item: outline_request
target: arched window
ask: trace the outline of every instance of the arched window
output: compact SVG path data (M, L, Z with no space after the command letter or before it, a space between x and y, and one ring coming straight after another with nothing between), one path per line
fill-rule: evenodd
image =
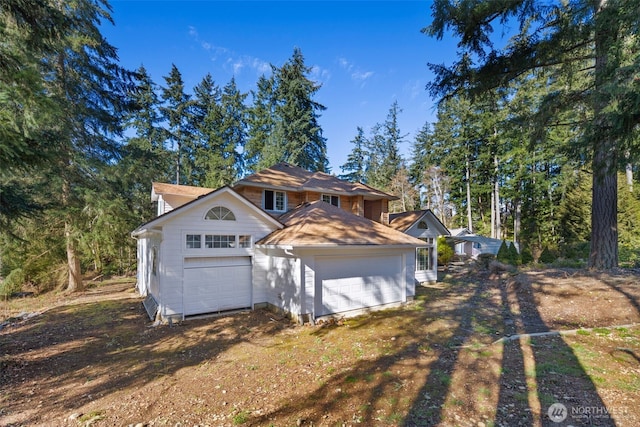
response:
M232 211L222 206L217 206L210 209L207 213L205 217L206 220L225 220L234 221L236 220L235 216Z
M428 229L428 226L426 222L424 221L420 221L418 224L417 228L420 229Z

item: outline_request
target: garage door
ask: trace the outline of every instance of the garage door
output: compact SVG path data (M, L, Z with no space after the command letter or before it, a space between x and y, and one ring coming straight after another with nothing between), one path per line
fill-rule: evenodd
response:
M203 258L185 259L183 278L183 292L184 316L251 307L251 294L252 270L250 257L226 257L224 258Z
M392 256L352 257L316 257L316 276L322 292L320 302L321 307L316 307L316 311L325 315L376 306L404 300L404 283L402 263L402 257L398 255Z

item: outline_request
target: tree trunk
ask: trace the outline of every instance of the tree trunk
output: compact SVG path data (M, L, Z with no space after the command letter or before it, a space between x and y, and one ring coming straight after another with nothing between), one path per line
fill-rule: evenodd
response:
M72 235L71 229L71 225L69 222L65 222L65 230L66 246L68 269L68 280L67 291L70 292L83 291L84 287L82 279L80 261L77 255L75 240Z
M606 5L606 0L600 0L596 16L596 25L595 44L596 56L595 69L596 97L594 103L594 118L598 128L603 130L603 137L593 141L593 179L592 183L591 248L588 267L596 269L609 269L617 267L618 262L617 192L617 141L607 134L606 130L611 128L603 112L609 101L609 97L604 88L607 82L606 70L608 63L607 47L616 36L616 29L602 23L598 23L598 19Z
M466 189L467 211L467 227L470 233L473 233L472 215L471 202L470 178L470 170L469 161L467 157L466 164Z
M494 165L495 169L494 182L494 186L492 196L492 206L494 210L492 213L492 230L496 230L492 233L492 237L498 239L502 239L501 232L501 214L499 192L499 176L498 178L499 166L498 159L497 155L494 155Z

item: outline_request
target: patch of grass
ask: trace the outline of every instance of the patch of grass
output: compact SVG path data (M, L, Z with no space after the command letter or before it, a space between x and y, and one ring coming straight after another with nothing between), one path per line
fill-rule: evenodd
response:
M594 328L593 330L597 335L606 336L611 334L611 330L607 328Z
M547 408L558 401L556 397L551 394L545 393L540 393L538 396L540 403L543 408Z
M240 425L245 423L249 421L250 415L251 414L247 411L243 410L233 416L233 424L236 425Z
M346 377L345 378L345 383L354 383L358 381L358 380L355 376L349 375Z
M433 374L435 378L441 385L445 386L449 386L451 383L451 376L447 373L441 370L437 369L433 371Z
M105 411L101 410L95 410L85 414L78 418L78 421L82 423L86 423L88 424L105 418Z
M557 359L540 363L536 366L536 370L538 374L561 374L576 377L580 377L584 375L584 372L581 366L576 366L565 360Z
M490 397L491 395L491 390L488 388L484 387L480 387L478 390L478 395L482 397Z
M403 415L399 413L395 412L385 417L385 422L388 424L395 425L399 425L403 419Z
M575 333L578 335L586 336L590 335L590 332L586 330L582 329L580 329Z

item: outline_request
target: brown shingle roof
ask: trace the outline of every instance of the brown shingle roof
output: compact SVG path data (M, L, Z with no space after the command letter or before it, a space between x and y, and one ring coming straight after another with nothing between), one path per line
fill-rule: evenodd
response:
M391 200L397 199L396 197L375 189L364 184L347 182L327 173L319 172L310 172L302 168L286 163L279 163L269 168L262 170L239 181L235 185L235 187L249 186L254 185L276 188L287 189L295 191L324 191L349 195L360 195L379 198L385 198Z
M314 246L347 245L401 245L420 246L425 244L420 240L368 219L360 217L322 201L317 201L310 203L306 203L278 218L285 226L285 228L275 231L259 241L259 245Z
M421 210L417 211L413 211L391 214L389 216L389 226L395 229L403 232L407 230L421 218L424 216L427 211L425 210Z
M158 194L165 194L180 195L192 197L198 197L209 193L215 190L214 189L202 187L197 187L193 186L172 184L165 183L153 182L152 185L152 189L153 193Z
M420 210L389 214L389 226L399 231L405 232L427 214L433 218L436 229L445 235L450 235L449 231L435 214L428 209L426 210Z

